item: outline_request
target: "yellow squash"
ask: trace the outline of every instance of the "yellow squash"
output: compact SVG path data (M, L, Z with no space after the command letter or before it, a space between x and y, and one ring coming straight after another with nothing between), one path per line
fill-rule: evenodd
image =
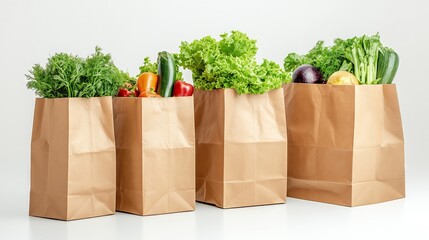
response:
M334 72L329 78L327 82L327 84L340 85L359 85L359 81L358 80L352 73L345 71L336 71L338 72Z

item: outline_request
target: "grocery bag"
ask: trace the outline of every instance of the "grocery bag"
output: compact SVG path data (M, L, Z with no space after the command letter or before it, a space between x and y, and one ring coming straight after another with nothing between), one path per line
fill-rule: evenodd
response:
M116 169L115 143L113 126L112 97L95 97L93 98L57 98L53 99L37 98L35 102L34 118L31 145L31 184L29 214L34 216L66 220L78 219L113 214L115 210L115 194L116 188L115 179Z
M196 181L197 201L213 204L219 207L227 208L271 204L284 203L286 196L287 152L287 138L283 94L282 89L278 89L259 95L247 94L239 95L232 89L219 89L211 91L196 90L194 97L195 101L196 149Z
M117 154L117 199L116 210L141 215L151 215L195 210L195 142L193 97L147 98L129 98L119 97L113 99L114 119Z
M402 124L396 89L396 85L335 85L313 84L294 84L284 85L286 115L287 119L288 141L288 196L298 198L341 205L348 206L356 206L377 203L405 197L404 160L404 148Z

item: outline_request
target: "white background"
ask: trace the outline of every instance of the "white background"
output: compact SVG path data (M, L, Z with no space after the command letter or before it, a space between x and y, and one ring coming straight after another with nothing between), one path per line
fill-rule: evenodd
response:
M346 1L342 0L322 1L311 0L279 1L270 0L258 1L206 0L165 1L59 0L0 0L0 239L142 239L283 239L429 239L427 216L429 212L429 175L428 171L429 121L429 79L427 75L429 62L429 6L425 0L362 0ZM120 213L114 216L67 222L28 217L30 143L35 94L26 88L25 73L36 63L44 64L49 56L61 51L86 56L98 45L113 56L116 64L134 75L145 56L151 56L154 60L158 51L177 51L181 41L188 41L208 35L216 36L231 30L241 30L258 41L258 59L269 58L281 64L288 52L304 53L312 47L317 40L331 41L336 38L380 32L383 43L395 49L401 57L400 67L396 78L405 135L407 195L405 199L370 206L350 208L293 199L282 205L224 210L199 203L195 212L148 217L141 217Z

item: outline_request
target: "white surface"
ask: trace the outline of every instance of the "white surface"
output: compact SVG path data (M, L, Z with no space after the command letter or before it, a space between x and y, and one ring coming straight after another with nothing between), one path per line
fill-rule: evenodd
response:
M429 210L427 202L421 199L421 193L415 193L403 200L399 200L368 206L350 208L289 198L286 204L223 210L206 204L197 204L197 211L191 212L142 217L124 213L117 213L116 215L68 222L32 217L27 217L26 209L20 204L26 201L10 205L10 209L2 214L0 218L0 239L31 239L38 240L61 239L65 240L78 239L104 240L119 239L222 239L354 239L429 239L428 224L425 218Z
M428 125L429 79L427 75L429 50L429 32L426 25L429 21L428 1L362 0L347 1L341 0L322 1L312 0L279 1L270 0L258 1L206 0L163 1L61 0L0 0L0 80L1 84L0 103L0 239L142 239L264 239L429 239L427 217L429 213L429 166L428 162L429 130ZM292 51L302 53L308 51L318 39L330 42L336 37L343 37L380 32L383 43L396 49L402 59L396 79L404 125L406 158L407 199L352 209L343 207L291 199L284 205L224 210L199 204L195 212L149 217L141 217L120 213L114 216L69 222L65 222L28 217L30 141L34 101L34 93L26 88L24 74L36 63L45 63L48 56L60 51L68 52L84 56L92 52L97 44L112 55L118 66L135 74L146 55L155 58L158 50L177 51L181 40L189 41L207 35L215 36L234 29L241 30L257 40L259 49L258 58L271 58L281 64L286 54Z

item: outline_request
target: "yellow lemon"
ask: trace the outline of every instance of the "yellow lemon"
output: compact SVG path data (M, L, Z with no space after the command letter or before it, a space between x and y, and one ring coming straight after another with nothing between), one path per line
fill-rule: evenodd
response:
M334 72L329 78L327 82L327 84L340 85L358 85L359 83L358 79L351 73L346 71L336 71L338 72Z

